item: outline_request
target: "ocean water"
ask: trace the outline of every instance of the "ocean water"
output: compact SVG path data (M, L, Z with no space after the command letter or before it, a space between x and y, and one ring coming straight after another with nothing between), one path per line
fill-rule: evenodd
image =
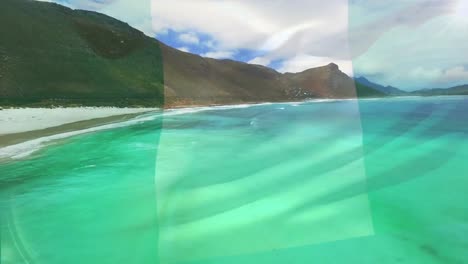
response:
M0 164L1 232L1 263L256 263L468 263L468 206L466 202L468 181L468 97L433 97L366 100L323 101L175 110L151 114L124 124L118 124L68 137L62 136L9 150L16 159ZM37 148L41 143L46 145L33 153L30 148Z

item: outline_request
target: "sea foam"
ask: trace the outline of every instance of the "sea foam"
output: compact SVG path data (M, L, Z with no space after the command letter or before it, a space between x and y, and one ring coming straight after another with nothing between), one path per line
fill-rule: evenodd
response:
M109 124L68 132L47 136L0 148L0 159L22 159L32 154L51 143L58 140L63 139L82 134L117 128L135 125L140 123L154 120L161 117L187 114L211 110L222 110L231 109L253 107L251 106L268 105L272 103L261 103L259 104L246 104L232 105L214 106L192 107L165 110L164 112L156 112L143 114L126 121Z

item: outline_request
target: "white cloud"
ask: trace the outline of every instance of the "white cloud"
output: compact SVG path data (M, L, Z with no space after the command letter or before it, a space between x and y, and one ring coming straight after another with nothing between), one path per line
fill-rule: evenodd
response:
M459 84L468 83L466 68L468 61L468 17L466 12L468 5L466 0L396 0L391 2L367 0L353 1L350 10L350 46L352 53L354 70L357 75L365 75L380 83L393 85L403 89L413 90L422 88L447 87Z
M266 39L264 43L260 46L260 49L264 51L270 51L275 50L284 45L294 36L300 32L304 31L304 30L313 28L317 26L317 23L309 22L310 23L305 23L292 26L284 29L279 32L275 33Z
M417 79L421 81L428 81L436 79L441 77L442 73L442 70L437 68L427 68L419 66L409 70L407 75L413 79Z
M349 76L353 76L353 71L352 62L349 60L338 60L327 57L319 57L307 55L303 54L304 55L299 55L292 58L284 62L282 66L279 70L281 72L290 72L294 73L303 71L305 69L322 66L332 63L334 63L338 65L341 71L345 72Z
M381 32L378 38L361 54L353 59L354 70L356 74L370 77L377 82L391 85L401 88L411 90L423 88L442 87L448 87L468 82L468 76L464 74L468 59L468 20L464 21L460 20L456 14L448 14L435 16L431 19L427 19L423 22L411 26L405 25L398 25L388 30Z
M198 37L195 33L191 32L187 32L189 33L183 33L178 36L178 39L182 42L189 44L193 44L195 45L199 44L200 41Z
M349 18L350 22L349 29L350 44L353 56L358 56L364 52L369 48L383 35L395 28L403 26L410 28L416 28L428 21L436 17L445 15L452 12L453 2L458 0L403 0L385 1L365 0L351 1Z
M202 43L205 47L211 48L214 48L215 46L215 44L213 40L209 40Z
M229 59L234 57L235 53L236 52L228 51L215 51L213 52L209 52L202 54L201 55L201 56L216 59Z
M271 60L267 58L263 57L255 57L255 58L247 62L250 64L256 64L260 65L267 66L271 63Z
M468 81L468 70L462 66L457 66L444 71L440 79L441 79L442 82L456 82L462 80Z
M178 47L180 48L176 48L179 50L185 52L190 52L190 49L187 47Z
M433 88L439 85L447 86L449 83L453 85L462 84L467 83L468 79L468 71L465 67L461 66L457 66L450 68L444 70L436 67L431 67L431 68L419 66L413 69L408 72L408 76L413 79L417 79L426 82L433 83L433 86L429 86L425 88Z
M464 22L468 22L468 1L464 0L458 0L458 1L454 7L453 13L454 13L455 18L463 21Z
M234 50L245 49L265 52L263 60L271 61L275 60L290 59L300 54L306 54L312 56L332 58L337 61L349 59L347 38L348 20L348 0L330 0L325 2L321 0L308 0L273 1L265 0L258 1L240 0L195 0L152 0L152 22L154 31L159 32L169 29L179 32L199 32L207 35L217 42L213 47L213 52L223 52L227 50Z

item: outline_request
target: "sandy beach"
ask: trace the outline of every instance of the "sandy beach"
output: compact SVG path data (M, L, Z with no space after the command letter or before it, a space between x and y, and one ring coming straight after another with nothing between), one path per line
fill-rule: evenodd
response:
M76 107L72 108L21 108L5 109L0 111L0 122L2 125L0 128L0 135L18 133L43 129L81 121L107 117L120 115L140 113L157 110L156 108L125 108L103 107Z
M104 107L77 107L75 108L20 108L4 109L0 111L0 147L11 145L41 137L83 129L115 122L124 121L146 112L157 111L157 108L126 108Z

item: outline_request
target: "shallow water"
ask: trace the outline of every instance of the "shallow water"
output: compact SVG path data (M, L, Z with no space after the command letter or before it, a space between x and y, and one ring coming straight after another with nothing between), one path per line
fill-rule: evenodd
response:
M54 143L24 159L1 165L0 183L2 232L1 263L295 263L467 263L468 206L465 201L468 150L466 117L468 102L466 97L438 97L434 98L402 98L375 100L271 104L246 107L172 111L123 126L70 137Z

